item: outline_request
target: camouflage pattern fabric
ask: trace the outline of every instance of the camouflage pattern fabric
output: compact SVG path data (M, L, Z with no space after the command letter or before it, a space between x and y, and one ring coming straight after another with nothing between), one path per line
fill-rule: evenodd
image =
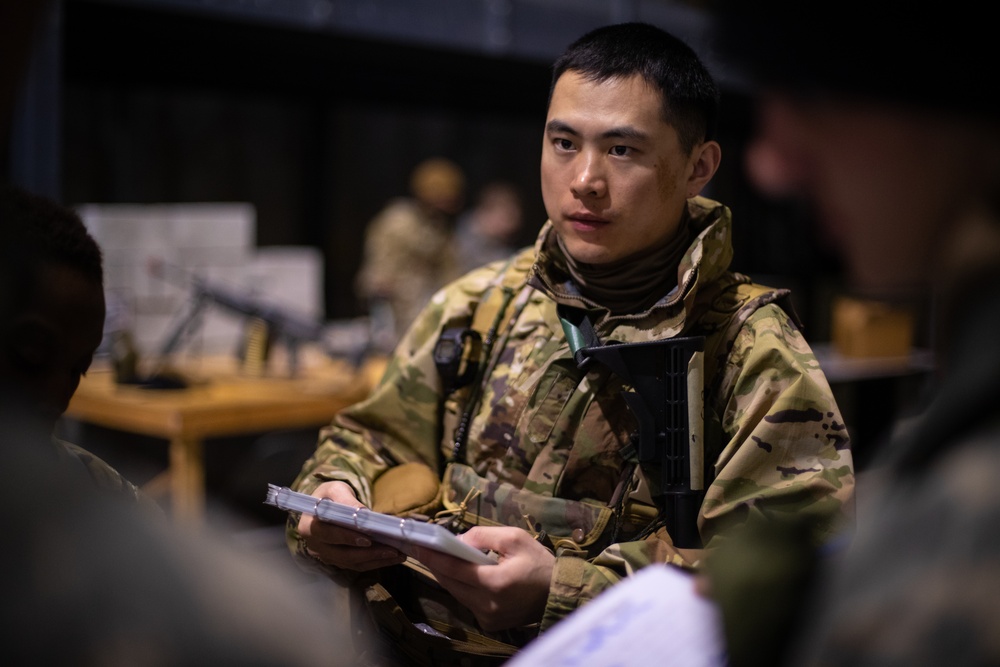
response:
M594 556L607 545L606 537L609 530L615 527L613 509L593 502L580 501L540 494L506 483L491 481L480 476L470 466L453 463L446 468L444 481L443 516L452 518L451 526L460 532L474 525L495 526L518 526L537 534L545 530L546 542L556 553L566 553L571 550L578 556Z
M366 233L363 264L357 278L357 288L359 295L367 299L386 299L391 307L398 332L401 336L437 290L456 277L455 263L451 252L451 231L446 220L432 215L414 200L398 199L390 203L372 220Z
M92 453L74 444L56 439L54 443L58 458L72 468L81 469L97 488L115 498L119 498L129 503L133 503L148 511L158 514L162 514L162 510L158 504L106 462Z
M526 301L501 335L460 463L490 484L599 508L608 508L617 489L634 476L634 466L623 453L635 424L621 396L621 382L604 369L578 369L556 313L557 302L588 308L601 341L637 342L694 334L731 338L715 347L705 403L708 420L719 433L710 454L713 476L698 524L707 547L728 527L768 513L809 514L817 542L840 527L853 491L853 468L847 434L827 382L805 340L784 310L772 302L779 294L771 290L748 290L749 280L727 270L732 256L730 212L724 206L700 196L688 202L693 241L678 268L678 286L644 313L616 317L580 295L562 267L550 223L543 227L534 248L521 252L510 266L494 264L466 275L437 293L400 343L381 382L368 399L342 412L320 435L319 446L293 485L308 494L327 479L349 482L363 503L370 504L372 481L391 465L420 460L444 474L443 462L452 454L451 433L441 425L445 400L431 354L442 328L469 321L498 275ZM667 527L621 536L595 554L558 549L543 630L620 579L653 562L693 564L672 545ZM534 529L513 513L493 518L498 522ZM289 523L289 540L296 546L295 526ZM734 318L742 324L735 333L727 330Z

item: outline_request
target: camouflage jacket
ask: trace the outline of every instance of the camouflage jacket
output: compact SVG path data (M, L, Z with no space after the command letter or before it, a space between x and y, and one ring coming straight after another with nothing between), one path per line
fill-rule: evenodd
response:
M708 546L727 526L770 511L812 514L819 540L839 522L853 489L853 468L846 432L829 387L808 345L785 311L773 303L782 292L748 288L750 280L727 270L732 254L729 210L713 201L698 197L688 202L693 241L678 267L678 285L645 313L616 317L578 295L561 268L550 223L544 226L534 247L517 255L508 267L496 263L467 275L438 292L395 351L382 381L367 400L342 412L320 436L320 444L293 486L309 493L325 480L342 479L353 486L362 502L371 504L373 483L391 465L420 460L446 476L445 507L463 514L464 523L506 524L546 531L557 556L543 630L626 575L652 562L685 562L673 546L667 529L646 515L647 527L622 525L621 488L632 489L634 474L625 445L636 426L621 396L622 383L603 369L578 369L557 313L557 302L588 309L601 341L639 342L692 334L727 337L707 362L705 413L718 432L708 458L712 480L701 509L698 528ZM498 285L511 295L510 304L489 317L500 326L485 380L446 399L432 355L442 329L471 321ZM452 452L454 413L477 387L481 389L458 465L442 468ZM473 512L466 507L472 486L479 492ZM726 334L733 320L741 325Z
M363 264L357 277L357 294L366 299L386 299L392 309L398 332L402 334L434 293L456 276L451 250L451 233L446 220L429 215L415 200L400 198L390 203L372 220L366 233Z

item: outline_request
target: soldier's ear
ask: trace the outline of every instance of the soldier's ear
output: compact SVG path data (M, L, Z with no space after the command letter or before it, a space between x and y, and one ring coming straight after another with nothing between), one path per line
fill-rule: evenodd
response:
M699 194L709 182L716 172L721 161L721 147L716 141L705 141L697 146L692 150L689 162L691 171L687 185L687 198L693 197Z

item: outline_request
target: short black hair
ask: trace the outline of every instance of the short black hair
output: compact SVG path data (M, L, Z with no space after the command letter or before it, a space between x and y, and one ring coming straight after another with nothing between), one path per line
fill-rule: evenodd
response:
M75 269L99 286L103 286L103 260L101 250L76 212L49 199L12 185L1 185L0 190L0 277L0 296L5 292L10 301L5 308L21 302L32 292L40 268L47 263L55 263Z
M665 120L677 131L683 151L688 154L699 142L714 139L719 115L719 91L716 83L694 50L680 39L657 27L644 23L632 22L605 26L592 31L573 42L554 64L550 90L550 100L557 81L567 71L576 72L595 82L639 75L661 93Z

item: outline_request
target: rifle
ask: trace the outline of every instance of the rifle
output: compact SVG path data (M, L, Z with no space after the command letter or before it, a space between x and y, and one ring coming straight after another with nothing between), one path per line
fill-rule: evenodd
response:
M585 347L579 350L583 359L592 359L604 364L628 385L622 394L638 423L637 457L649 484L652 497L665 518L666 526L676 547L699 548L701 544L697 521L705 490L703 407L703 362L704 338L699 336L647 342Z
M252 321L262 322L266 327L266 345L281 340L287 349L290 374L294 376L298 369L298 353L302 344L316 344L331 358L349 358L355 366L359 365L367 353L371 337L368 331L361 333L361 342L337 348L331 341L331 333L346 334L343 326L340 331L330 331L337 328L256 299L250 294L210 283L200 276L186 273L175 267L168 266L161 262L154 262L149 265L151 273L171 282L189 285L193 292L186 313L177 322L173 329L164 339L159 352L161 359L165 359L177 349L186 336L195 330L206 307L211 304Z

